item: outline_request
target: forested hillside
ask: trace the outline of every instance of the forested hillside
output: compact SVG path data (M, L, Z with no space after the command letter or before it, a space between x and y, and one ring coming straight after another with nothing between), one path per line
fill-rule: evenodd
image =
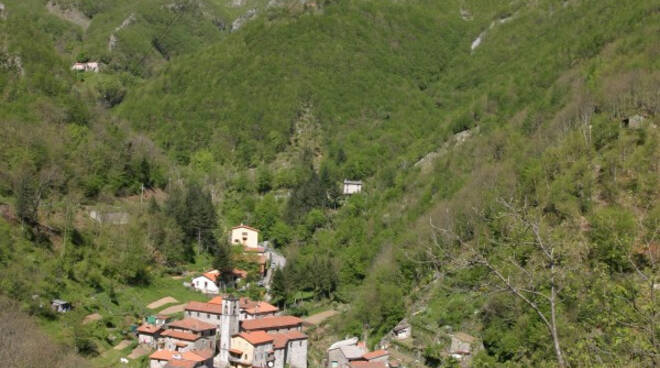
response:
M328 338L365 334L373 347L405 316L418 330L409 354L420 354L426 366L451 366L457 362L446 355L449 331L464 331L478 337L485 348L473 358L473 366L629 366L650 367L660 365L660 337L657 293L660 219L659 194L660 4L653 1L577 0L504 1L358 0L295 1L153 0L143 1L75 0L3 0L0 15L0 266L0 295L16 300L57 342L71 346L98 366L109 366L101 354L143 312L140 303L158 287L173 285L169 275L241 263L224 242L228 228L241 222L260 228L262 236L288 257L287 267L274 275L273 302L303 315L320 306L343 305L347 311L322 333ZM87 214L94 208L120 209L130 215L130 224L120 227L94 224ZM57 297L75 300L80 312L63 318L39 308L40 301ZM342 179L364 180L364 192L349 197L340 194ZM100 73L70 71L75 62L101 61ZM102 311L102 324L80 326L84 314ZM264 290L249 288L253 296ZM312 346L320 353L328 346Z

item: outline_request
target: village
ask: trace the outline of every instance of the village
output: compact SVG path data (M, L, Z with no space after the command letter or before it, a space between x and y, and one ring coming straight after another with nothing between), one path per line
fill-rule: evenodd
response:
M134 328L132 334L138 344L130 355L120 358L121 365L130 364L129 359L138 359L146 355L149 368L172 368L177 367L200 368L255 368L278 367L303 368L321 366L329 368L378 368L423 367L421 351L414 346L412 331L413 325L404 318L378 343L373 351L368 350L366 338L346 336L343 340L333 341L316 336L318 346L311 346L307 330L340 312L331 310L303 319L286 313L268 302L273 272L286 266L286 258L270 246L267 240L260 241L260 230L242 223L231 228L228 235L230 245L257 267L251 267L258 285L266 290L263 301L242 296L249 272L238 267L224 272L214 269L192 275L190 279L181 281L184 287L209 298L189 301L142 316L142 323ZM482 348L480 341L467 334L458 332L450 335L451 346L443 355L452 357L466 366L476 351ZM97 222L123 226L129 222L128 214L114 208L104 209L91 209L88 217ZM343 183L343 195L353 195L361 192L363 183L346 179ZM67 300L53 299L51 306L55 312L68 313L74 307ZM149 304L149 309L156 309L179 300L166 296ZM98 318L98 313L87 316L83 324ZM307 355L313 347L316 353L313 360ZM119 347L128 346L129 342L125 340ZM425 333L420 327L419 336Z

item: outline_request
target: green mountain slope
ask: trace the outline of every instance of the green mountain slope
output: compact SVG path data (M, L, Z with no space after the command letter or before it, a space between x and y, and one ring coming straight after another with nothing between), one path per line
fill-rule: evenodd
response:
M0 21L0 117L2 124L0 158L0 193L3 206L0 292L23 302L25 309L39 315L31 294L75 299L82 312L103 311L104 323L78 329L82 314L64 318L42 315L45 327L66 343L93 342L89 355L109 347L110 336L129 326L160 286L179 292L164 273L209 268L213 251L229 227L241 221L261 228L263 237L286 253L290 264L275 278L274 301L300 315L335 301L350 305L343 318L322 331L325 338L365 333L373 346L403 317L409 317L415 330L410 354L422 354L427 366L452 366L447 354L449 331L465 331L479 338L486 348L473 359L475 366L559 366L561 357L570 366L653 366L658 363L657 267L658 217L658 93L660 86L658 43L660 7L655 2L584 1L363 1L283 2L278 6L249 1L238 7L222 1L146 2L71 0L57 6L77 9L90 19L87 29L49 12L44 1L6 1L7 18ZM85 221L89 208L103 205L120 207L135 219L122 231ZM100 73L72 74L69 64L80 58L102 59L108 66ZM365 193L346 198L338 194L343 178L364 180ZM133 196L143 187L165 190L170 198L143 204ZM253 7L259 14L233 33L227 25ZM538 244L556 244L551 263ZM110 34L116 35L116 47L108 51ZM556 317L549 327L544 320L554 310ZM24 204L38 192L36 207ZM211 201L217 210L217 219L207 211ZM511 291L524 289L527 301ZM319 357L326 346L312 345ZM99 366L110 364L101 357L93 361ZM135 14L123 29L115 28Z

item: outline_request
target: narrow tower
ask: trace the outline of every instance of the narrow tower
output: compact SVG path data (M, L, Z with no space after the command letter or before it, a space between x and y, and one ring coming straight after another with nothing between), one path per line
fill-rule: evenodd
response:
M232 335L238 333L239 327L239 300L232 295L229 295L222 298L222 311L220 329L220 347L218 356L216 357L218 361L215 366L224 367L228 366L229 360L229 352Z

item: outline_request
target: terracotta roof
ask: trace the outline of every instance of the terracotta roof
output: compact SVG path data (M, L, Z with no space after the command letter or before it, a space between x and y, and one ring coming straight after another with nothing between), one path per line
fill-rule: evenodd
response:
M354 362L349 362L349 367L352 368L387 368L387 364L386 363L381 361L377 362L359 361L352 361Z
M192 301L186 305L185 310L197 311L201 312L217 314L222 314L221 304L208 303Z
M210 300L209 300L208 304L216 304L221 305L223 300L222 296L217 296L215 297L214 297Z
M203 276L214 282L217 282L217 279L220 274L221 273L217 270L213 270L206 272L201 276Z
M241 278L246 278L247 276L247 271L235 268L232 272L235 276L237 276Z
M190 341L196 341L201 338L200 337L200 336L187 332L178 331L167 329L169 330L162 331L161 336L174 338L179 340Z
M194 361L188 360L181 360L173 359L169 361L168 361L167 365L163 368L195 368L195 366L199 363Z
M384 356L389 355L388 351L384 350L376 350L376 351L365 353L363 356L364 359L369 360L370 360Z
M247 225L241 224L242 225L232 227L231 230L233 230L243 228L251 230L258 232L261 232L257 229Z
M257 330L261 330L275 328L288 327L292 327L297 326L302 324L302 319L292 316L275 316L273 317L268 317L260 319L244 320L242 323L241 328L246 331Z
M280 349L286 347L287 343L292 340L301 340L309 338L305 334L299 331L291 331L284 333L270 334L273 338L273 345L275 349Z
M279 311L279 308L270 304L266 302L261 301L255 303L251 306L244 309L247 314L257 314L274 313Z
M240 350L235 348L230 348L229 351L230 353L235 354L241 355L244 353Z
M156 314L155 316L157 319L161 319L168 320L172 318L171 316L164 314Z
M190 318L186 318L176 321L170 322L168 325L169 328L173 328L171 327L182 329L194 331L196 332L209 330L212 329L216 329L216 326L196 319Z
M196 362L202 362L209 359L213 357L213 351L206 349L204 350L199 350L187 351L182 353L174 351L168 350L159 350L155 352L149 356L150 359L170 361L172 360L176 360L180 361L184 360Z
M152 334L156 333L162 329L160 328L162 327L149 324L143 324L136 329L140 333L148 334Z
M244 339L253 345L259 345L271 342L274 340L272 336L263 331L257 331L253 332L242 332L233 336L238 336Z

